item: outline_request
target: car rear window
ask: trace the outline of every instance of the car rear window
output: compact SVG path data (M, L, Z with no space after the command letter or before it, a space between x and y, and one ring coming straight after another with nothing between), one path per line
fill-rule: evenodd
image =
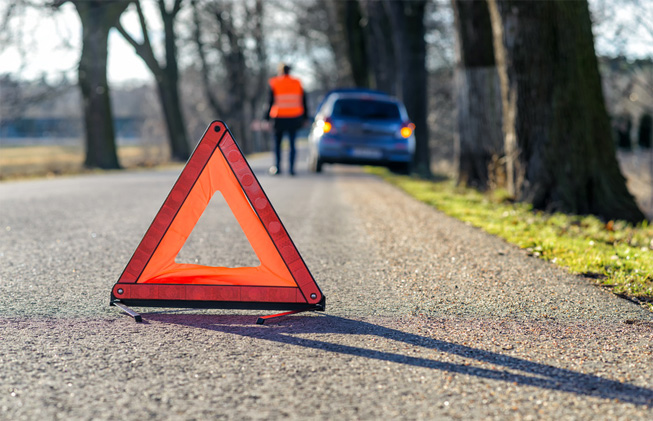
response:
M343 98L336 101L333 107L332 117L381 120L400 120L400 113L397 104L392 102L364 99Z

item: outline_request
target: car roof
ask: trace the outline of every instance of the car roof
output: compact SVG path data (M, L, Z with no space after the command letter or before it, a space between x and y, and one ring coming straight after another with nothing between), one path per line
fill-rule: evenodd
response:
M333 95L336 99L369 99L380 100L388 102L400 102L395 98L385 94L381 95L373 93L338 93Z
M389 95L385 92L378 90L371 89L365 88L338 88L330 91L325 94L325 97L331 95L329 94L348 93L364 93L373 94L384 95L388 96Z
M324 96L322 100L316 109L318 112L324 104L331 96L336 95L339 97L356 97L360 98L365 96L397 102L398 100L394 97L382 91L364 88L338 88L327 92Z

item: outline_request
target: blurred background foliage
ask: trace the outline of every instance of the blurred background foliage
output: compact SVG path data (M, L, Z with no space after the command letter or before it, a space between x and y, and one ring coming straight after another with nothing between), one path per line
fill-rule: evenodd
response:
M325 91L341 86L362 86L382 90L402 98L417 129L418 151L415 161L417 173L427 177L434 172L449 174L462 184L481 189L507 189L515 200L527 202L540 209L595 214L608 219L642 220L643 213L653 218L653 153L651 149L653 102L653 28L646 17L653 15L653 3L642 0L597 0L576 2L573 11L558 0L546 2L533 13L508 0L469 1L327 0L255 0L233 1L203 0L6 0L0 9L0 108L0 178L29 172L33 161L49 172L60 172L55 156L76 156L70 167L110 168L186 160L207 124L214 119L226 120L245 153L268 150L270 140L261 123L267 106L267 81L280 61L290 62L307 89L311 114ZM532 61L536 54L529 43L546 43L549 36L578 38L588 34L590 45L569 42L542 48L538 58L557 79L534 77L535 69L519 68L518 63ZM529 99L534 115L527 115L525 106L509 101L532 89L555 92L556 100L546 96ZM594 156L595 166L564 161L574 153L564 147L573 143L583 157ZM46 38L58 51L49 64L38 64ZM518 29L528 26L540 28L540 39ZM56 146L61 153L44 152L44 146ZM563 98L566 112L553 109ZM598 70L598 89L592 83L594 70ZM516 86L509 81L524 80L531 85ZM565 114L564 122L555 118L556 112ZM51 26L49 34L36 29ZM560 188L578 184L573 191ZM126 54L116 56L119 45Z

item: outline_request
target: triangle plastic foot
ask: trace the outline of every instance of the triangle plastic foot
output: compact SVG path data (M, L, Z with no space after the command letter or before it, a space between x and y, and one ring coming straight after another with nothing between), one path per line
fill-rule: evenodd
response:
M309 307L311 308L301 309L295 310L266 316L262 316L257 319L256 324L264 324L266 320L269 320L278 318L290 315L308 311L313 311L317 309L314 307Z
M142 322L142 318L140 314L134 311L130 308L119 302L115 301L116 302L112 302L112 304L119 308L130 316L133 317L136 322Z

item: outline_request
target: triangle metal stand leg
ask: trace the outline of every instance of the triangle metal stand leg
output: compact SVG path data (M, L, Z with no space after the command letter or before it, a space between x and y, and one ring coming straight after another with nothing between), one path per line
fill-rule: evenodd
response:
M265 321L282 317L290 315L308 311L313 311L317 309L314 307L309 307L309 308L294 310L277 314L270 315L266 316L262 316L257 319L256 324L261 324L261 325L265 323Z
M115 301L111 303L126 313L130 316L133 317L136 322L142 322L142 318L140 314L134 311L130 308L123 304L118 301Z

